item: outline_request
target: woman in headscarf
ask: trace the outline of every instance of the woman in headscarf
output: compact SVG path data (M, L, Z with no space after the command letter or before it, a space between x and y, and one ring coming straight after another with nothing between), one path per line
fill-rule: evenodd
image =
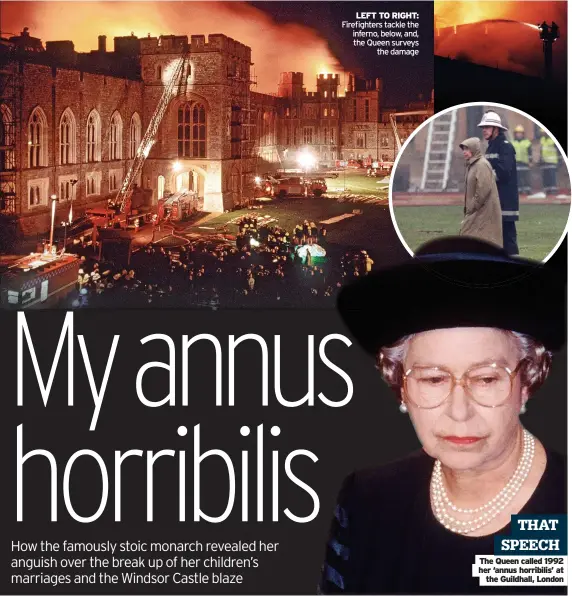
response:
M501 207L494 172L489 162L481 153L480 142L478 138L474 137L465 140L460 144L466 164L464 212L464 218L461 225L460 236L470 236L490 242L503 247L502 222Z

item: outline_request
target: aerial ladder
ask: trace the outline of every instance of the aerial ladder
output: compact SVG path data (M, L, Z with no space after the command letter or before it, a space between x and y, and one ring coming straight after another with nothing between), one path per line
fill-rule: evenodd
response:
M399 152L402 147L402 143L399 134L397 126L397 117L401 116L422 115L431 116L433 112L426 110L414 110L416 111L411 111L392 113L391 112L389 116L395 139L396 146Z
M186 65L189 51L186 46L174 67L171 75L165 86L161 97L158 103L145 133L137 150L133 161L129 169L115 200L115 205L119 207L119 212L126 214L126 227L130 210L131 198L133 190L133 186L138 177L155 141L158 129L173 97L177 94L181 79L186 71Z

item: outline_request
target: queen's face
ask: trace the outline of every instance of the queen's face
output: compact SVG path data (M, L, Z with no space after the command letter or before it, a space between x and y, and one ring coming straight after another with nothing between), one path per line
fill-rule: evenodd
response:
M407 392L402 388L402 396L405 401L418 437L425 451L431 456L440 460L446 466L454 470L485 470L493 468L511 452L517 439L520 426L519 410L528 397L527 389L522 387L518 373L507 391L507 399L495 407L487 407L475 402L469 394L465 384L456 383L447 399L436 407L428 409L419 408L408 399ZM466 371L494 363L501 367L514 371L519 362L519 353L513 338L503 331L491 328L452 328L419 333L411 338L406 350L404 364L405 371L415 367L438 367L461 379Z

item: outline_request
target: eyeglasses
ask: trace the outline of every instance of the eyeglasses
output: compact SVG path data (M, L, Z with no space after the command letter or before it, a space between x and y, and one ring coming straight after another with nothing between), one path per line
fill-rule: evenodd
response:
M457 384L462 386L471 399L481 406L492 408L500 406L508 399L512 391L514 380L524 360L519 361L514 370L494 363L476 366L468 370L459 378L455 377L452 372L444 368L415 366L407 370L403 376L403 386L407 401L422 409L430 409L438 407L446 401Z

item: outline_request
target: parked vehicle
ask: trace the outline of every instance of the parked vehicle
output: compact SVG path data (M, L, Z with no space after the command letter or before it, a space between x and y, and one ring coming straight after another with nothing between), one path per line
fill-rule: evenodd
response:
M305 181L307 189L308 189L308 193L312 193L314 196L319 197L327 191L327 187L326 182L324 178L312 178Z
M290 177L277 180L272 189L274 196L284 197L288 195L297 196L307 196L307 188L303 178L297 177Z
M53 243L58 246L58 249L63 248L64 238L66 245L79 243L85 240L91 240L93 231L94 223L90 218L84 215L73 220L72 223L65 228L61 224L54 227ZM40 243L49 243L50 234L45 232L40 239Z
M350 169L360 169L364 167L363 162L364 161L360 160L351 159L347 161L347 168Z
M125 214L119 213L113 209L103 208L87 208L84 214L91 220L92 224L102 228L115 227L126 221L126 217Z
M378 162L374 162L369 166L367 170L366 175L372 177L383 177L391 174L394 162L384 162L380 161Z

